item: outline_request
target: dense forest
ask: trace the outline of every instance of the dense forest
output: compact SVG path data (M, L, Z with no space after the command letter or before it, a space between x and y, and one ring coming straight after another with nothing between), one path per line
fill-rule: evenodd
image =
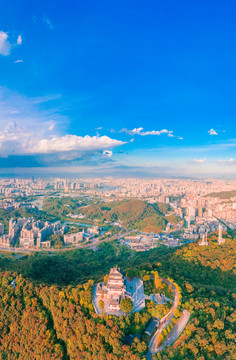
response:
M147 313L142 313L125 317L108 316L104 315L100 317L94 313L92 302L92 293L93 281L91 280L86 284L75 287L69 287L62 290L56 287L36 286L16 274L6 272L0 274L0 327L1 331L0 338L0 355L2 359L39 359L69 359L74 360L78 359L113 360L139 360L147 349L145 342L137 340L132 346L125 345L125 335L132 331L131 324L136 332L147 323L151 316ZM15 288L11 285L13 278L15 282Z
M98 219L102 221L122 221L123 225L131 229L137 229L142 231L151 232L158 232L164 230L169 221L176 223L180 220L176 216L170 214L171 208L166 204L160 203L150 204L145 202L141 200L122 200L124 201L103 202L83 208L81 208L81 212L86 215L88 219ZM168 213L171 217L168 220Z
M99 318L94 312L91 302L91 289L94 281L101 280L108 273L111 266L120 265L130 277L141 276L146 273L156 271L163 277L170 277L180 286L182 295L182 307L191 311L191 318L185 330L173 346L156 355L154 359L194 359L202 360L225 359L236 359L236 280L235 271L236 265L235 256L236 240L228 237L225 244L217 246L214 233L209 239L209 247L203 247L193 244L175 250L162 247L143 253L137 253L115 242L101 244L98 252L82 249L45 255L37 254L28 255L18 258L10 254L0 256L1 282L0 295L1 320L0 351L3 359L79 359L144 359L148 341L143 334L145 327L150 319L150 314L146 312L126 317L104 316ZM130 345L126 341L126 336L130 333L135 334L137 331L142 336ZM16 290L9 284L16 277Z
M66 196L62 197L48 197L44 198L43 203L43 211L52 216L56 216L61 220L65 220L67 217L69 213L76 214L80 211L80 207L86 206L86 205L91 203L91 201L87 199L89 198L87 197L75 197Z

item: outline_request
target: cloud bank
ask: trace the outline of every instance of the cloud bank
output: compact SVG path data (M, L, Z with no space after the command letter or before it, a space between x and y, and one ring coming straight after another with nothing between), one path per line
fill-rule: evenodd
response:
M125 142L115 139L105 135L101 136L100 135L92 136L88 134L84 135L71 134L66 128L66 123L69 123L69 119L59 113L58 110L51 107L51 103L55 104L60 96L56 95L51 95L35 98L27 98L0 87L0 153L1 163L10 163L12 160L12 168L22 162L19 157L27 157L27 163L31 162L30 157L38 162L47 164L73 160L91 159L98 156L104 161L112 156L112 148L125 144Z
M87 135L83 137L75 135L66 135L61 137L56 136L46 139L42 139L32 148L28 148L27 150L33 153L47 153L64 152L69 151L102 150L107 148L111 148L125 144L123 143L125 142L114 139L107 136L92 136Z

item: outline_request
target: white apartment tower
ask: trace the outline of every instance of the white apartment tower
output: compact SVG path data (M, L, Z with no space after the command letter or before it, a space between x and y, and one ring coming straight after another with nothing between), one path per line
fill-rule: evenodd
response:
M225 240L222 236L222 232L223 228L221 224L219 224L219 230L218 239L218 243L219 245L226 242L225 241Z
M199 246L207 246L208 244L207 233L203 234L202 240L199 242Z

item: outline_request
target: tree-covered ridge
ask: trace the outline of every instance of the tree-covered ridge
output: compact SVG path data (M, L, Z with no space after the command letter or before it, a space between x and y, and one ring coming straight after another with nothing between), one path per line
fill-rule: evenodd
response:
M226 232L223 236L226 240L225 244L218 245L217 240L217 234L213 234L208 238L209 246L199 246L198 243L193 243L188 246L178 250L177 249L176 256L180 256L184 259L190 261L199 262L205 267L209 267L212 269L219 269L223 271L232 271L236 276L236 243L235 239L232 239Z
M183 304L191 313L191 319L183 333L175 343L173 347L165 349L161 354L157 354L153 359L164 360L182 360L187 359L210 360L222 359L231 360L236 358L236 341L235 337L236 327L236 293L218 288L207 288L203 286L194 285L187 282L183 285L185 303Z
M182 301L182 307L191 311L191 318L186 328L173 347L165 349L158 358L166 360L183 360L190 359L196 360L235 359L236 349L235 335L236 329L236 277L233 270L236 263L233 251L236 241L229 239L224 245L218 246L213 236L210 240L210 247L201 247L196 244L182 247L176 250L162 247L143 253L136 253L114 242L100 245L101 252L95 252L83 249L59 253L52 256L40 255L32 255L14 260L12 256L0 258L0 267L6 269L13 269L19 273L23 273L30 281L22 280L28 284L37 298L38 304L37 311L45 310L48 317L47 323L50 329L54 348L58 344L57 348L67 352L67 356L73 356L78 350L81 359L103 359L105 354L97 352L100 346L101 337L100 332L108 334L115 328L117 335L112 334L114 340L118 336L118 342L121 355L111 352L110 344L102 341L101 351L105 352L108 359L125 358L125 352L135 359L143 359L141 355L145 345L137 341L130 347L126 345L121 333L125 328L124 335L138 332L149 318L147 314L132 314L136 322L130 316L130 325L123 319L125 325L114 317L98 318L91 309L91 293L85 288L91 284L88 279L100 280L108 273L111 266L118 265L131 277L142 276L157 270L162 278L171 278L181 287ZM208 257L213 265L217 259L213 257L216 251L218 259L227 259L231 264L231 270L210 267L205 261ZM89 337L94 340L92 346L89 342L83 350L77 348L81 338L80 331L88 324L91 334L87 332L82 338ZM8 284L12 278L10 274L6 286L9 292L9 305L14 291ZM43 282L49 284L59 284L65 287L39 285ZM184 255L190 251L192 255L188 258ZM76 323L78 317L80 323L77 330ZM54 326L50 327L53 319ZM0 311L4 317L4 311ZM97 350L93 350L96 344Z
M43 203L43 211L52 216L57 216L59 219L64 220L66 219L69 213L76 214L80 213L80 207L87 205L88 202L89 204L89 200L84 198L85 197L75 197L65 196L63 197L48 197L44 198Z
M24 279L20 276L16 276L16 283L17 285L15 289L10 284L15 277L10 273L0 273L0 351L1 359L49 359L63 359L64 355L64 350L57 338L54 330L51 325L51 319L36 293L36 290L32 284Z
M205 196L217 197L215 198L226 199L230 199L231 197L235 197L236 195L236 190L231 190L233 191L228 191L216 192L210 193Z
M100 244L100 251L96 252L85 249L80 249L69 251L57 252L46 254L42 253L33 253L28 255L24 255L18 258L19 255L2 253L0 257L0 269L3 271L7 271L11 270L23 275L31 281L48 285L56 284L60 286L75 285L86 282L91 278L97 281L102 279L105 273L109 272L110 268L116 264L124 269L130 260L135 261L134 259L137 253L128 249L128 247L122 246L114 242L109 243L104 243ZM168 251L165 247L164 252ZM141 258L137 261L142 262Z
M165 261L160 261L159 266L163 272L167 272L175 279L176 279L182 290L183 300L183 307L187 309L191 312L191 319L183 333L172 348L168 348L161 353L156 355L155 359L167 360L171 359L176 360L192 359L205 360L226 359L228 360L235 359L236 349L236 340L235 336L236 328L236 278L234 270L236 265L235 252L236 239L226 240L226 243L220 246L216 244L216 234L210 237L210 246L206 247L202 247L195 244L190 244L165 257ZM217 267L219 260L221 265ZM230 265L228 267L227 258Z
M91 280L83 285L61 289L55 286L50 287L44 286L35 287L32 283L15 274L7 272L0 274L0 325L1 329L0 340L0 353L1 359L57 359L74 360L78 359L113 360L140 360L147 349L146 341L136 339L131 346L126 344L125 337L132 332L143 331L151 316L146 312L125 317L106 316L105 314L99 317L94 311L92 301L92 293L93 281ZM15 288L10 284L15 279Z
M110 222L119 220L123 222L123 225L128 227L132 229L136 229L144 231L161 231L165 229L168 219L165 215L172 210L168 205L160 203L152 204L147 203L141 200L122 200L124 201L105 202L101 202L95 205L91 205L85 208L81 208L81 212L86 215L90 219L98 219L102 221L106 221ZM173 222L177 222L178 218L172 215L171 219Z

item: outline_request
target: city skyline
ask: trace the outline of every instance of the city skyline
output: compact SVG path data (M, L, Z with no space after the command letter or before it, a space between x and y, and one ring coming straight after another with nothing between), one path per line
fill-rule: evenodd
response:
M46 176L59 174L75 176L104 176L157 177L232 178L236 175L235 86L236 76L234 66L236 34L234 20L235 5L231 1L188 4L171 2L165 3L151 1L147 3L99 2L92 1L85 3L41 2L37 4L16 1L14 9L10 4L6 4L0 15L1 24L0 35L0 175L26 176L32 174Z

